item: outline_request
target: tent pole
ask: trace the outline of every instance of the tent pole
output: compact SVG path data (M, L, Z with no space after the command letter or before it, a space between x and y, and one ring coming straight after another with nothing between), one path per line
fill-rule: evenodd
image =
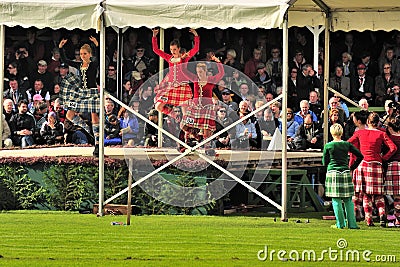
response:
M0 27L0 42L1 46L0 51L0 64L1 68L0 75L0 95L3 96L4 88L4 61L5 41L5 28L4 24L1 24ZM0 111L0 117L2 120L3 114L3 108L1 108ZM3 127L1 122L0 125L0 133L3 133ZM2 148L3 142L2 138L0 138L0 148Z
M160 84L163 78L164 61L165 60L160 57L159 58L159 82ZM164 51L164 41L165 37L164 33L165 33L163 28L160 28L159 34L160 38L160 41L159 48ZM161 128L163 128L163 115L160 111L158 115L158 126ZM158 147L162 147L162 143L163 137L162 133L159 129L158 132Z
M105 123L104 98L105 76L105 27L104 27L102 18L101 16L100 38L99 42L100 46L100 66L99 64L100 72L100 93L99 91L100 99L99 126L100 131L99 132L99 208L98 215L103 216L103 212L104 206L103 208L104 198L104 131L103 131Z
M313 65L313 69L317 71L318 69L318 64L319 46L319 37L325 27L323 26L321 27L317 26L313 27L311 26L307 26L308 30L313 34L313 45L314 53L313 58L314 56Z
M329 74L329 54L330 32L330 13L325 13L325 35L324 62L324 82L323 87L324 93L324 97L323 101L324 109L323 123L324 125L328 125L328 100L329 94L328 90ZM323 140L324 144L326 144L328 140L328 135L329 129L325 129L323 132Z
M287 120L283 119L282 122L282 194L281 207L282 205L281 214L281 221L287 221ZM288 64L283 64L282 83L282 91L283 95L282 104L282 113L285 115L282 117L286 119L287 109L288 81ZM288 57L288 12L286 12L283 22L283 46L282 53L283 51L282 60L284 63L289 62Z

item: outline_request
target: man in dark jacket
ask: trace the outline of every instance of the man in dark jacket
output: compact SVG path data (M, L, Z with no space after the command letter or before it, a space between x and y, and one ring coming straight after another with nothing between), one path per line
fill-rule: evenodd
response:
M10 125L12 137L13 144L17 146L21 146L23 148L34 144L34 140L32 136L34 132L35 124L35 120L31 114L27 112L28 110L28 102L25 100L20 100L18 103L18 113L12 116L10 121Z

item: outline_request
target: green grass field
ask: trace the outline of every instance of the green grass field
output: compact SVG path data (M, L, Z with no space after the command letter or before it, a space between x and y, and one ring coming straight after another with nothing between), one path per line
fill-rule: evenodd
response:
M273 254L273 262L269 258L264 261L257 260L257 252L267 246L269 251L274 250L299 251L300 255L305 250L314 250L319 258L322 250L327 249L348 250L373 251L369 258L375 260L376 255L395 255L400 262L399 237L400 229L389 228L383 229L378 227L368 228L360 223L361 230L341 230L329 228L333 221L326 221L311 217L309 223L305 223L307 215L321 218L319 213L304 214L301 223L296 223L297 214L286 223L278 221L274 222L273 217L239 216L133 216L130 226L110 225L112 221L126 221L126 216L111 216L99 217L74 213L29 211L0 213L0 266L7 266L341 266L363 266L367 264L361 257L360 262L346 262L343 255L343 262L331 261L326 253L324 263L318 262L281 260L277 259L277 253ZM339 249L336 243L340 237L347 241L347 248ZM373 262L368 265L381 266L383 262ZM393 267L399 263L388 263Z

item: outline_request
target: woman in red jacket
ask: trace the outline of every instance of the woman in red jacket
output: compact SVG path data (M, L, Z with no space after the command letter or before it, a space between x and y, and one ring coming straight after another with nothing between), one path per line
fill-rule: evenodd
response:
M397 150L396 146L386 133L378 129L379 121L379 115L373 111L368 117L367 124L369 128L357 130L348 141L359 148L364 157L363 161L354 172L355 184L355 192L363 194L363 204L365 215L365 219L368 226L374 226L372 218L372 214L373 200L378 209L380 218L380 225L385 228L386 224L386 216L384 194L384 182L382 165L383 161L388 161L390 157L394 155ZM385 154L381 155L381 150L383 143L390 149Z
M395 225L400 228L400 118L396 117L389 120L387 129L388 129L390 139L397 145L397 151L389 160L388 166L386 174L386 195L393 195L394 201L394 210L395 208L394 215L396 216L396 220Z
M159 49L156 35L159 33L159 29L153 29L152 45L154 53L155 53L168 62L169 66L169 71L161 83L159 89L156 93L155 102L155 107L158 111L168 115L171 113L173 106L180 106L184 115L186 112L186 101L193 97L191 89L188 83L185 79L182 73L182 68L181 64L189 61L199 50L200 38L194 29L189 30L194 36L194 47L189 52L181 53L181 48L178 40L171 41L170 46L171 55Z

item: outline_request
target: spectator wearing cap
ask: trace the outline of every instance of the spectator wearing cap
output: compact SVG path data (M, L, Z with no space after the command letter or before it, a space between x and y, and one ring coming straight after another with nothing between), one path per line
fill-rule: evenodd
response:
M227 115L230 116L232 112L236 112L238 109L238 104L232 100L232 95L234 95L232 91L226 88L222 92L222 101L220 101L219 105L221 106L223 105L226 109L227 107Z
M354 101L358 101L362 98L363 98L367 99L370 104L371 104L373 100L374 86L374 81L372 77L366 75L366 68L364 64L360 63L357 67L357 76L352 79L351 92L351 97Z
M32 98L32 100L28 105L28 109L31 114L33 114L35 110L36 106L37 106L43 101L43 97L39 94L35 94Z
M146 122L145 124L145 128L144 137L145 138L144 145L147 147L157 147L158 145L158 129L155 127ZM158 111L154 109L153 109L149 111L148 115L148 119L152 122L157 125L158 123Z
M266 72L264 63L259 63L257 66L257 73L255 77L254 76L253 81L258 87L258 85L262 85L267 88L270 88L271 80L269 76Z
M398 83L398 79L394 76L391 70L391 64L387 63L384 64L383 73L380 75L375 77L375 92L376 96L375 103L378 106L382 106L385 100L388 99L393 92L392 88L395 86L393 85Z
M213 89L213 95L214 95L220 100L222 100L222 92L229 87L227 85L225 79L222 79L218 81L216 85Z
M67 63L63 62L62 62L59 67L59 71L57 76L55 77L54 78L54 84L60 84L63 78L64 79L66 77L69 72L69 65Z
M34 87L34 83L38 80L41 80L43 84L43 88L47 91L53 90L52 89L54 85L54 76L50 73L47 70L47 62L44 60L39 60L37 67L37 71L34 73L30 79L30 81L33 81L33 84L31 84L32 89ZM42 96L45 98L43 94Z
M50 93L48 89L44 87L43 81L39 79L36 79L34 83L34 87L31 89L27 91L28 99L29 103L33 101L33 96L38 95L40 95L42 99L41 98L41 102L43 99L49 107L50 103Z

